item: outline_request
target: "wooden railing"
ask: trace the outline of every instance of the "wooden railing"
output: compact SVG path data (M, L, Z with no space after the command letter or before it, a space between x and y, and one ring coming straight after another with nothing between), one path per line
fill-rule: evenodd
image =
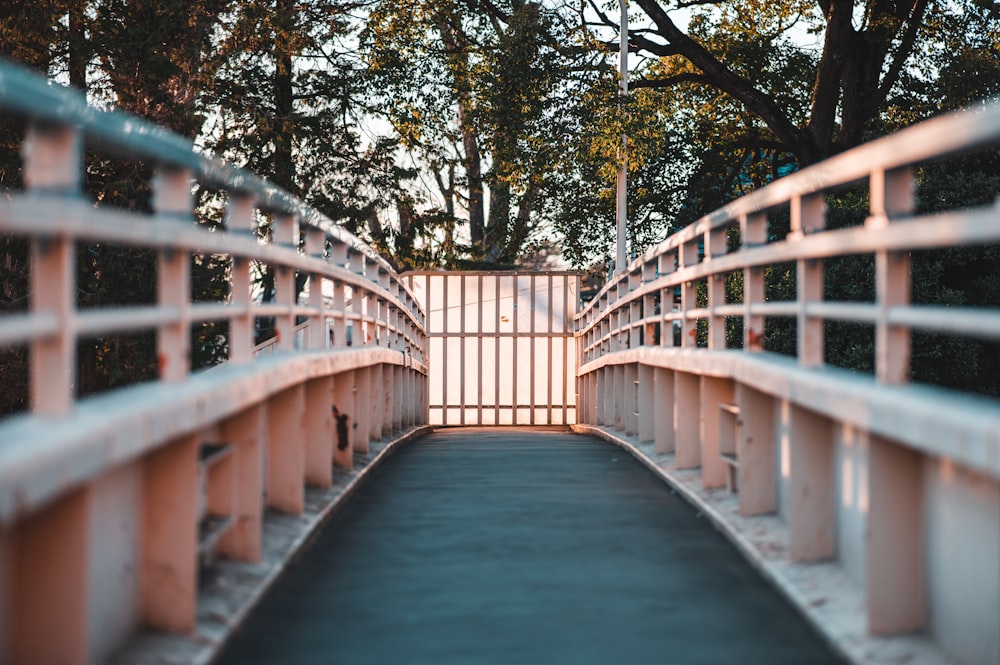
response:
M942 117L886 137L781 179L697 221L638 258L604 288L578 316L580 417L584 430L601 433L625 445L674 482L710 514L854 662L883 662L875 658L951 658L960 663L1000 663L1000 405L995 399L911 382L911 335L916 331L963 339L1000 341L1000 309L984 307L916 305L911 297L911 254L918 251L1000 244L1000 199L984 207L917 215L913 173L927 162L995 146L1000 142L1000 105L993 104ZM829 321L868 325L874 338L872 375L828 365L823 337ZM824 301L824 262L846 256L868 257L874 267L873 302ZM868 188L868 217L849 227L826 230L827 195L854 187ZM797 339L792 357L768 351L769 321L786 321L783 330ZM767 271L793 273L791 299L766 298ZM790 233L778 238L768 219L790 218ZM813 574L802 584L801 566L809 561ZM923 638L878 638L915 633Z
M262 560L266 511L299 514L306 510L306 486L331 487L334 463L350 468L353 454L369 451L369 441L396 442L426 421L426 342L424 313L392 268L365 244L281 189L216 157L199 153L188 141L133 116L90 109L82 95L6 64L0 65L0 110L26 121L22 150L24 191L7 191L0 202L0 232L30 244L29 310L0 315L0 346L26 348L30 357L30 409L0 422L0 663L78 663L103 661L142 627L199 637L199 565L216 556L253 563ZM74 261L79 243L110 243L156 252L156 302L84 309L78 308ZM77 347L81 339L155 330L159 380L81 399L76 394ZM93 204L81 192L84 146L154 165L153 214L145 215ZM191 372L191 327L210 321L228 321L228 360L208 371ZM227 257L231 290L221 302L192 302L191 264L201 256ZM194 183L227 196L225 223L214 231L196 223ZM255 297L250 265L266 265L275 275L275 298L269 303ZM273 320L276 333L261 356L254 336L261 318ZM271 219L271 241L259 240L259 220ZM349 420L339 442L332 408ZM297 294L296 275L307 276L304 295Z

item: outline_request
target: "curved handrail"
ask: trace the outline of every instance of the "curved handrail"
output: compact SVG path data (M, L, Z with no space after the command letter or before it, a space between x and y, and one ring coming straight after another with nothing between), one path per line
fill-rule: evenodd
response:
M614 279L609 281L577 315L578 320L584 318L620 282L658 257L715 230L730 227L744 218L786 205L794 199L821 192L831 192L862 182L876 173L885 173L1000 142L1000 101L978 103L965 109L934 118L865 144L786 176L729 203L676 232L635 259Z
M0 60L0 110L41 123L75 127L96 146L120 156L148 159L160 167L189 169L200 182L236 194L253 196L260 211L297 215L302 225L321 229L330 238L370 257L386 270L395 272L387 261L368 245L321 213L277 185L222 158L199 151L192 141L153 123L120 110L102 110L89 105L84 95L78 91L47 80L20 66Z
M18 66L0 62L0 109L27 119L29 128L23 150L26 193L13 193L0 203L0 230L31 240L33 254L31 312L0 317L0 343L32 346L32 411L39 414L66 414L72 406L73 347L81 336L147 329L159 330L160 377L173 382L187 376L186 326L212 320L230 320L230 359L245 363L254 354L251 343L256 317L277 317L286 338L277 347L293 349L297 319L303 317L318 325L307 346L314 350L332 345L325 321L332 320L337 347L346 345L348 320L367 333L356 345L382 345L402 353L406 365L426 363L426 316L419 302L393 268L368 245L290 193L224 159L200 152L190 140L122 111L92 109L82 93L50 82ZM155 304L79 310L73 294L72 244L79 241L116 243L159 251L159 297ZM93 144L115 155L141 159L156 165L152 217L89 203L78 194L82 166L81 143ZM233 259L234 288L229 302L191 303L186 265L176 257L217 253ZM192 180L229 196L225 226L212 232L193 223ZM277 303L254 303L249 294L248 261L269 263L284 277ZM274 241L263 244L253 233L255 211L274 213ZM288 279L297 272L313 276L309 303L300 303ZM50 252L52 238L61 249ZM306 238L301 249L299 229Z

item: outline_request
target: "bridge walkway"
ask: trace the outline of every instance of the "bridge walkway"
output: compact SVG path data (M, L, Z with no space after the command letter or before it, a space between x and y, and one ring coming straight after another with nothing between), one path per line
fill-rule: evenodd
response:
M333 518L245 623L220 657L219 663L491 663L831 663L839 661L810 627L697 512L624 451L599 439L558 431L459 428L438 431L397 450Z

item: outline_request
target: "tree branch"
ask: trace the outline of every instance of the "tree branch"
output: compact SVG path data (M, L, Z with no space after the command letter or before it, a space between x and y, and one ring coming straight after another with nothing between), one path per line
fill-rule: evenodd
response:
M916 0L908 20L907 29L895 54L889 69L875 94L875 99L880 103L885 99L898 77L907 59L911 53L928 4L927 0Z
M849 0L832 0L819 3L825 6L824 15L827 21L823 50L814 81L810 119L807 129L816 145L825 145L830 142L833 132L840 95L841 75L851 49L850 44L855 35L852 23L853 2Z
M492 18L505 24L509 23L510 16L504 12L495 4L490 0L478 0L482 7Z
M686 72L660 79L652 79L644 77L634 81L629 81L629 88L643 88L660 89L672 86L676 84L685 82L712 85L711 81L703 75L690 72Z
M642 36L630 31L629 34L629 43L634 46L633 51L645 50L658 56L663 57L667 57L679 54L678 50L669 44L661 44L652 41Z
M681 55L703 72L708 82L742 102L751 111L760 117L781 141L787 145L805 161L813 161L815 157L809 145L803 142L809 138L795 126L773 97L759 90L748 80L738 75L727 67L703 46L678 29L657 0L636 0L638 4L654 23L660 35Z

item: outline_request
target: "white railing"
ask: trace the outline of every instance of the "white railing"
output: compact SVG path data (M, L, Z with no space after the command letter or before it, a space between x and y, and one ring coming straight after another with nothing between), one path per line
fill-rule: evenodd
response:
M1000 663L1000 407L996 400L910 382L911 330L994 341L1000 339L1000 309L922 306L911 304L911 251L1000 243L1000 205L923 215L915 214L914 168L926 162L1000 143L1000 105L993 104L936 119L866 145L782 179L707 216L645 253L604 288L577 317L580 354L580 429L602 434L630 448L702 506L822 629L847 657L856 662L888 662L893 658L950 658L959 663ZM874 332L874 377L825 365L824 324L830 321L868 324ZM874 257L874 302L824 302L824 259L856 255ZM860 185L869 187L870 210L862 225L825 231L825 204L828 193ZM798 343L794 359L764 350L767 318L794 319ZM796 297L776 303L765 298L765 270L794 263ZM769 237L768 214L789 213L792 231L782 240ZM742 348L727 348L726 319L742 322ZM726 249L738 229L739 249Z
M140 626L190 635L203 646L219 639L199 613L198 564L216 556L261 563L267 509L294 514L308 513L306 486L331 487L334 464L351 467L353 452L368 452L370 441L397 442L426 422L426 341L424 312L391 267L366 245L279 188L220 159L198 153L190 142L133 116L88 108L82 95L0 63L0 108L28 125L22 149L25 192L7 192L0 202L0 232L30 243L30 310L0 317L0 345L27 348L30 356L30 409L0 423L0 663L78 663L103 661ZM77 306L74 259L78 243L113 243L157 252L157 301L152 304L82 309ZM156 331L159 380L83 399L75 395L76 348L80 339L145 330ZM106 152L155 165L152 216L94 205L80 193L84 146L93 144ZM230 262L231 295L223 302L191 302L190 263L200 255L225 256ZM209 371L190 372L191 327L206 321L228 321L228 362ZM224 227L210 231L195 223L194 183L228 196ZM253 298L251 262L267 264L276 276L274 303ZM277 335L256 358L255 323L261 317L274 318ZM350 419L345 449L338 447L332 406ZM272 218L272 242L257 239L257 220L265 214ZM301 303L296 290L296 273L308 275L308 295Z

